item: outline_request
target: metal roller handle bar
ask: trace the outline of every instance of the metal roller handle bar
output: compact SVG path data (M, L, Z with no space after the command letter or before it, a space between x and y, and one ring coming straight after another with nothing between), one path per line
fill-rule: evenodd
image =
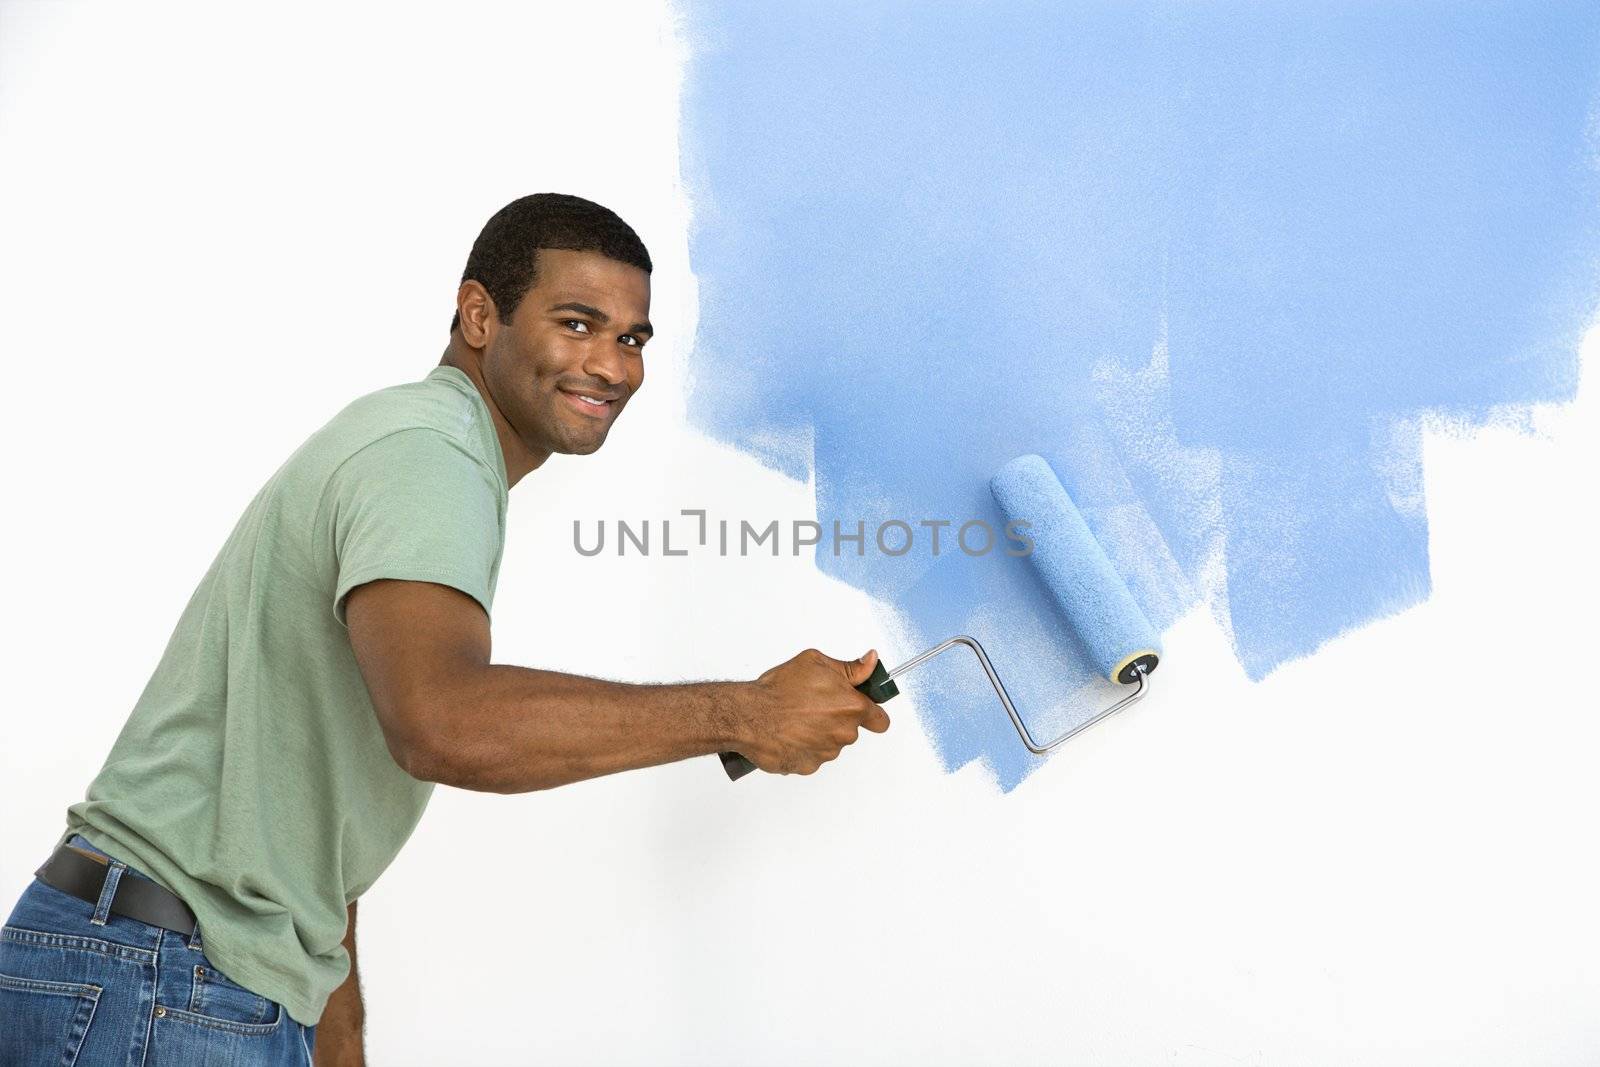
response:
M1033 753L1043 755L1057 747L1088 727L1140 700L1146 693L1148 686L1145 668L1137 666L1137 690L1042 746L1036 741L1013 704L998 674L978 641L970 636L959 635L950 638L899 666L888 675L892 679L907 672L955 645L964 645L974 652L1025 746Z
M1144 664L1135 664L1136 688L1134 692L1112 704L1053 740L1041 745L1035 740L1010 698L998 674L978 641L970 636L960 635L950 638L907 661L885 675L881 674L881 663L872 678L858 686L870 696L882 691L879 701L893 697L899 691L890 682L952 647L962 644L973 651L1024 744L1032 752L1039 755L1047 753L1096 723L1140 700L1148 689L1147 672ZM737 753L722 753L721 758L730 779L735 780L757 768L752 763Z

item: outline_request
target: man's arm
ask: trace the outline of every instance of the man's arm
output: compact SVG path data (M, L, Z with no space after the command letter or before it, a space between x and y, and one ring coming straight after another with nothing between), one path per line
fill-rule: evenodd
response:
M352 901L348 907L347 932L343 943L350 957L351 969L346 981L331 996L317 1025L314 1042L313 1057L315 1067L365 1067L363 1042L364 1020L364 1005L361 998L356 961L355 925L356 921L356 902Z
M514 794L720 751L738 751L765 771L810 774L856 739L859 726L882 733L890 723L882 709L853 687L869 677L877 654L843 662L809 649L751 682L706 682L675 685L635 685L490 662L489 620L476 600L451 587L433 583L385 579L357 586L347 595L346 618L352 645L392 756L413 777L474 790Z

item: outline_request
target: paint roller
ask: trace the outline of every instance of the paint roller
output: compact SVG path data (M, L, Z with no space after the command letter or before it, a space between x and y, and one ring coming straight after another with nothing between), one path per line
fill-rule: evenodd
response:
M948 649L963 645L973 652L1027 749L1044 755L1092 725L1142 699L1148 688L1148 676L1158 666L1160 651L1158 636L1047 462L1041 456L1030 454L1011 459L991 480L991 492L1008 521L1032 530L1032 567L1079 638L1098 672L1112 682L1135 690L1054 739L1043 743L1036 740L1011 700L1002 681L979 642L965 634L952 637L889 671L879 661L869 679L855 687L879 704L899 694L895 680ZM756 767L737 752L720 754L729 778L736 780Z

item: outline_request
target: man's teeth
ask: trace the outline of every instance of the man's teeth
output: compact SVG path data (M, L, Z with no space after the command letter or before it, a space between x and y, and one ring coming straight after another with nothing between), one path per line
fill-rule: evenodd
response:
M608 402L606 401L593 398L580 394L576 394L580 400L595 406L602 406Z

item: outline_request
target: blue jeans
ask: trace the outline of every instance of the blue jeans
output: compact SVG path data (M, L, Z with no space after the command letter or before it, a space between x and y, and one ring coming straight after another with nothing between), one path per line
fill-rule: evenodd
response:
M108 911L119 879L149 877L110 856L111 864L99 904L90 904L35 878L22 894L0 934L0 1067L121 1067L144 1064L179 1067L311 1064L315 1029L294 1021L281 1006L230 981L203 954L199 928L183 935ZM76 834L69 843L106 856Z

